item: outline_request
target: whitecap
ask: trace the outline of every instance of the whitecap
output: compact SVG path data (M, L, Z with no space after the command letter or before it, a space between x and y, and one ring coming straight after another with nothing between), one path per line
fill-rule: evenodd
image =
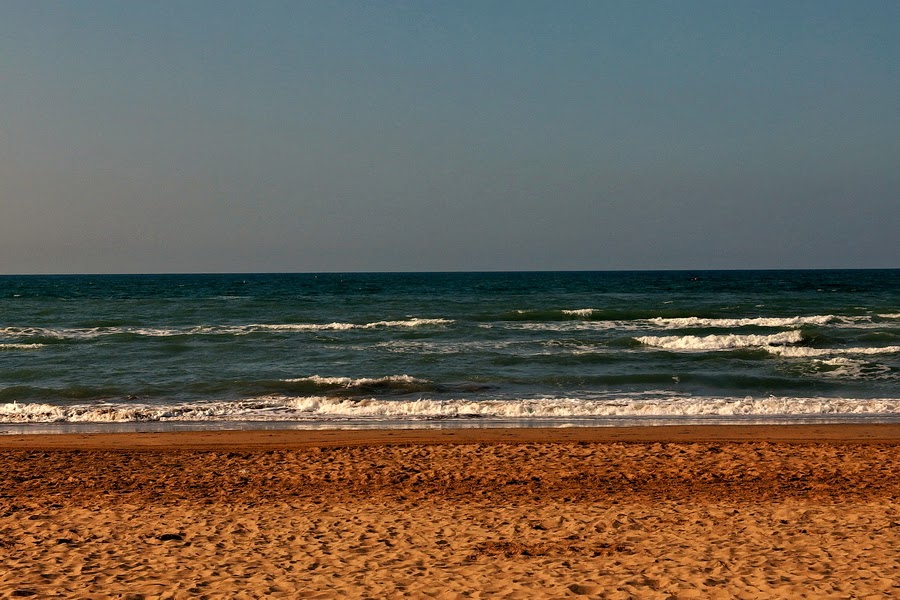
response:
M660 327L679 329L684 328L726 328L750 326L769 327L799 327L805 325L824 325L844 320L848 318L832 315L816 315L812 316L778 317L728 318L706 318L694 317L672 318L652 318L648 321Z
M769 352L780 356L796 358L841 355L868 355L891 354L900 353L900 346L894 345L895 346L872 347L819 348L799 347L766 347L765 350Z
M804 341L801 331L794 330L770 335L740 335L736 334L697 336L641 336L634 339L644 345L669 350L694 351L711 351L758 347L768 348L774 345L793 344Z
M302 383L307 382L319 385L324 385L338 386L348 388L373 385L394 383L409 384L422 384L429 383L427 380L416 378L412 376L403 374L405 375L396 375L374 378L330 377L315 375L299 378L283 379L282 381L289 383Z
M891 371L890 366L844 357L837 357L829 359L816 360L815 365L818 375L831 378L850 379L878 379L893 378L889 375Z
M54 406L47 404L0 404L0 423L88 423L215 421L328 421L346 419L385 420L458 419L480 418L487 419L573 419L620 417L732 417L819 416L900 415L900 398L763 397L696 397L649 393L645 394L625 394L607 399L593 400L566 397L556 398L502 399L477 401L465 398L442 400L421 398L413 400L348 399L325 396L292 397L284 396L267 396L243 400L172 405L146 405L121 404Z
M562 313L568 315L576 316L584 318L590 317L596 309L590 308L584 308L582 309L566 309L562 310Z

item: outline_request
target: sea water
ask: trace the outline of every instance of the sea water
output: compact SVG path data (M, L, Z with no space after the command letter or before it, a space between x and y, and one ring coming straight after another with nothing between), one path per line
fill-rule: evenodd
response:
M900 270L823 271L587 272L9 276L0 277L0 428L1 432L136 429L267 427L551 426L725 422L887 422L900 420Z

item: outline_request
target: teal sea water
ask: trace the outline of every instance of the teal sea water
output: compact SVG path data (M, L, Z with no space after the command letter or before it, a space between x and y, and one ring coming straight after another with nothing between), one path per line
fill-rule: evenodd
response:
M900 270L852 271L588 272L511 273L0 276L0 431L230 427L582 425L701 422L897 421L900 417Z

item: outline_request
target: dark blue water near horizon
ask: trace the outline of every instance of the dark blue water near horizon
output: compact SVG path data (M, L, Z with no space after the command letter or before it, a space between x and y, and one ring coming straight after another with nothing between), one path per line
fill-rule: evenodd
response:
M900 417L900 269L884 270L282 274L0 275L0 424L5 431L22 431L21 427L120 424L240 426L435 425L670 423L697 420L756 422L815 420L894 420Z

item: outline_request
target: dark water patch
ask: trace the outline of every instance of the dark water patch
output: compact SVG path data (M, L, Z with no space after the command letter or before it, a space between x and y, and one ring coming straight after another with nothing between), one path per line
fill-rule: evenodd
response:
M840 343L842 339L840 333L832 329L826 330L820 327L808 326L804 326L800 328L802 340L798 345L820 348L832 346Z
M738 348L729 350L727 353L729 361L756 361L769 360L773 359L773 355L763 348L754 348ZM702 360L707 359L713 359L717 357L709 354L705 354L698 358Z
M498 354L484 358L492 364L499 366L509 366L535 364L564 366L569 365L612 364L632 360L630 356L625 354L612 352L580 352L576 353L560 351L556 353L534 354L528 355L506 354Z
M860 334L857 338L860 341L876 344L880 342L897 342L900 338L900 328L897 329L865 332Z
M77 326L83 328L107 328L130 327L139 327L145 324L142 320L135 318L101 318L99 319L92 319L77 323Z
M533 383L555 387L581 389L587 386L603 388L611 386L627 386L638 385L642 386L651 385L655 387L663 386L668 387L675 383L675 379L672 373L648 372L635 373L613 374L586 376L561 376L557 375L544 377L536 380Z
M123 392L121 388L109 386L105 387L97 386L72 385L55 388L36 386L17 385L0 390L0 399L7 402L34 401L58 401L62 400L101 401L122 396Z
M18 382L35 381L43 379L46 375L44 371L39 369L35 369L27 367L23 368L21 367L17 368L3 368L0 372L0 378L4 381L14 381Z
M617 336L608 340L605 344L611 348L615 348L636 349L645 346L633 336Z
M809 390L823 387L817 383L813 385L789 376L768 376L728 373L715 374L675 370L667 371L610 374L587 376L549 376L521 383L551 387L581 390L590 389L604 390L617 389L648 389L665 390L675 394L682 393L692 395L698 394L719 393L724 390L750 395L766 395L771 392ZM831 382L824 382L825 387L834 387Z
M160 344L156 347L157 352L159 352L165 355L175 355L187 353L196 350L196 347L188 343L181 343L177 341L167 341Z
M744 394L756 396L763 396L775 394L823 392L840 388L840 383L827 381L807 381L788 376L772 376L734 373L724 374L687 373L678 375L682 384L700 386L705 389L714 391L719 393L726 392L730 394Z

